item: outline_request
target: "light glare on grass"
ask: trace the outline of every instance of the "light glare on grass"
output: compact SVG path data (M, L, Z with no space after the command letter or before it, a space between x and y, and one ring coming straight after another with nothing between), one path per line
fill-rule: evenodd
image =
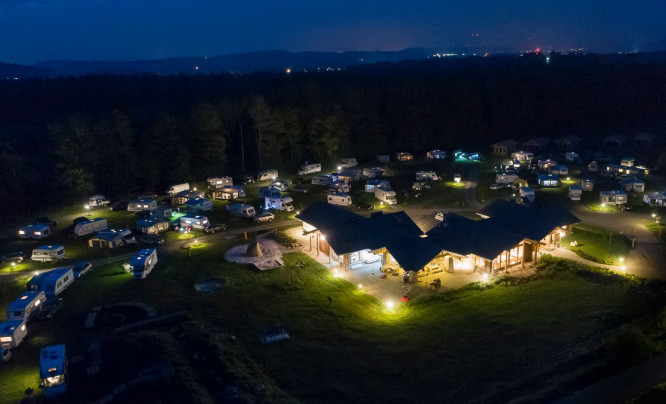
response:
M395 305L393 301L389 300L385 301L385 307L390 310L394 309Z

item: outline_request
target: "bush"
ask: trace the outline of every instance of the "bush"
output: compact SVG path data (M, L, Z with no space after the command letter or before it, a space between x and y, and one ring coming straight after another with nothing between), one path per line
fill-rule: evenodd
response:
M623 366L636 364L649 358L657 352L658 348L652 340L648 336L644 334L642 330L635 325L631 324L625 324L613 335L607 343L607 349L615 358Z

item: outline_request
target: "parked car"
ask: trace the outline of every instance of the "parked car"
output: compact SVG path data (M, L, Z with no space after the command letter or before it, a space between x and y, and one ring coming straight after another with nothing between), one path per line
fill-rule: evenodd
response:
M359 202L355 204L355 208L359 210L363 210L370 211L375 209L374 205L366 202Z
M90 262L86 261L80 261L75 264L72 267L73 272L76 279L79 279L88 272L92 271L92 265Z
M218 231L226 231L227 229L227 225L225 224L211 224L211 225L203 229L204 232L212 234Z
M62 309L64 305L64 300L60 297L52 297L43 304L40 309L36 314L36 319L39 320L51 319L56 313Z
M49 217L38 217L35 221L36 224L45 224L52 228L56 227L58 226L58 222L50 219Z
M275 216L273 213L269 212L262 212L262 213L254 217L254 222L255 224L269 222L273 220L274 220Z
M3 263L19 263L29 259L29 254L25 253L21 251L15 251L17 252L12 252L3 257L2 260Z
M156 235L142 234L138 236L138 242L141 244L149 245L153 246L162 244L164 243L164 239Z
M8 362L10 359L12 355L10 349L0 348L0 362Z
M122 211L127 210L127 209L129 202L130 201L124 200L120 201L119 201L109 206L109 210L114 211Z
M308 189L303 185L302 184L298 184L291 188L292 193L293 192L306 193L308 193Z

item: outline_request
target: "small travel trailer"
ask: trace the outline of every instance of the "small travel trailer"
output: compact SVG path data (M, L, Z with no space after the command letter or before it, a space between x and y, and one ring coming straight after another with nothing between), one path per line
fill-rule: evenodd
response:
M500 174L496 174L496 178L495 182L499 184L510 184L514 182L518 177L518 175L514 174L504 174L498 173Z
M633 167L635 164L635 158L631 157L626 157L621 159L620 165L627 167Z
M597 161L593 161L588 164L588 171L591 172L597 172L598 170L598 163Z
M570 162L575 162L579 161L580 157L578 153L574 152L566 152L565 155L565 160L569 161Z
M110 228L99 232L96 235L89 239L89 247L108 248L112 249L121 247L130 244L135 244L136 242L135 237L129 229L117 228Z
M175 184L166 189L166 193L167 195L172 196L182 191L186 191L190 189L189 184L187 183L182 183L180 184Z
M582 190L585 191L593 191L594 187L594 183L595 183L594 179L583 179L581 185Z
M321 165L322 164L318 163L311 164L307 162L305 162L305 163L301 165L297 173L297 175L303 175L312 174L316 173L321 172Z
M399 152L397 153L396 154L396 161L400 161L402 162L407 161L411 161L413 160L413 156L411 153L403 152Z
M210 226L210 222L206 216L198 215L187 215L179 218L179 222L181 227L190 227L196 229L202 230Z
M389 163L390 161L390 156L388 155L378 155L377 158L378 162L383 163Z
M274 180L278 178L278 171L274 169L270 169L258 173L257 177L257 181L261 181Z
M152 217L150 218L141 219L136 221L136 228L140 233L152 235L158 234L169 229L169 222L164 219L156 217Z
M396 194L395 191L388 189L379 188L375 188L374 192L375 198L376 198L380 201L385 203L389 205L392 205L397 204Z
M58 245L45 245L32 250L31 259L34 261L48 262L53 261L57 261L61 259L65 258L65 250L64 246Z
M437 149L435 150L431 150L426 153L426 159L442 160L446 159L446 152L442 150Z
M46 296L44 291L26 291L10 304L7 309L7 321L22 321L26 322L30 320L40 308L42 304L46 301Z
M75 278L71 267L65 267L61 268L57 268L34 276L28 281L26 286L28 291L43 291L47 299L58 295L64 291L69 285L73 283Z
M558 176L553 174L540 174L538 177L538 185L542 187L557 187L560 185L560 181Z
M232 177L226 176L228 177L215 177L209 178L206 180L208 189L211 190L215 190L223 187L227 185L233 185L233 181Z
M342 158L339 163L338 165L343 168L347 168L354 167L358 165L356 158L351 157L353 158Z
M373 178L382 176L385 170L382 168L376 167L373 167L369 168L364 168L361 175Z
M533 188L529 187L520 187L519 189L519 193L521 200L526 200L530 202L528 203L533 203L535 199L535 192Z
M232 200L240 197L239 193L237 189L233 187L225 187L214 190L212 193L212 198L215 199L228 200Z
M625 191L619 190L613 190L609 191L600 191L600 203L604 204L619 205L627 203L627 195Z
M250 218L254 217L256 214L255 208L252 205L240 203L236 203L228 206L227 209L233 217L234 216L239 217Z
M514 160L517 160L521 162L529 162L533 160L534 156L532 152L526 151L516 151L511 154L511 158Z
M644 195L643 199L644 203L645 203L652 207L661 207L666 206L666 191L661 192L656 192Z
M454 183L460 183L462 179L462 174L458 173L455 173L454 176Z
M136 212L144 210L155 210L157 207L157 200L150 198L139 198L129 202L128 205L127 210L131 212Z
M107 219L101 218L95 218L95 219L83 221L76 224L74 228L74 234L77 236L82 236L95 233L103 230L108 228L108 224Z
M173 196L172 195L171 202L173 206L181 205L191 199L199 198L204 197L202 193L192 190L185 190L179 192Z
M51 230L49 224L33 224L22 227L18 230L18 234L19 238L24 239L43 239L49 237L51 234Z
M568 196L571 201L577 202L581 200L582 194L582 187L579 185L570 185L569 187L569 191Z
M67 361L65 344L55 345L42 348L40 352L40 377L42 380L43 391L46 398L53 398L63 395L66 391L68 381L67 370Z
M13 320L0 323L0 347L6 349L10 349L18 347L27 335L27 328L25 322L21 320Z
M140 252L131 258L130 263L130 270L131 270L133 279L145 279L150 273L154 267L158 260L157 255L156 249L152 248L153 249L143 249L139 251Z
M336 193L334 194L329 194L327 197L327 202L334 205L341 206L351 206L352 204L352 200L351 196L345 193Z
M568 167L564 165L559 164L549 167L547 171L549 174L553 174L561 176L565 176L568 175Z
M440 179L440 177L433 171L417 171L416 174L416 181L436 181Z
M643 180L632 178L625 178L620 181L620 188L628 192L644 192L645 184Z
M89 198L88 202L88 206L90 207L94 207L105 206L110 204L110 201L106 199L103 195L94 195Z
M279 197L265 197L264 209L268 210L272 209L282 211L294 211L294 208L292 204L293 200L291 197L285 196Z
M213 211L213 204L211 200L206 198L195 198L186 201L183 205L188 208L188 211L202 212Z
M334 176L330 174L321 174L313 177L311 182L312 184L328 186L336 180L335 176Z
M373 192L378 188L391 189L391 186L388 180L384 179L380 179L374 178L367 181L366 180L365 188L365 192Z
M350 185L342 181L336 181L328 186L327 188L334 191L338 193L349 193L351 188Z

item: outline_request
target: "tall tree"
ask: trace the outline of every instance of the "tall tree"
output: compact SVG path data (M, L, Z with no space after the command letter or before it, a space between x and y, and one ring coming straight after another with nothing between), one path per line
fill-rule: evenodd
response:
M270 132L274 127L274 121L268 104L264 97L259 95L254 97L253 98L248 112L252 120L255 133L255 138L259 167L263 169L263 161L262 157L265 143L268 136L270 136Z
M199 158L200 174L211 176L226 172L228 160L227 154L226 129L223 124L222 117L220 111L211 104L205 102L200 104L193 110L191 118L196 138L200 142L202 147L198 150Z
M93 174L97 157L93 142L93 137L88 125L81 115L73 115L66 126L62 125L55 125L50 128L50 136L55 145L55 153L57 157L56 167L60 172L59 181L66 191L67 199L71 201L89 196L94 190L95 186Z

